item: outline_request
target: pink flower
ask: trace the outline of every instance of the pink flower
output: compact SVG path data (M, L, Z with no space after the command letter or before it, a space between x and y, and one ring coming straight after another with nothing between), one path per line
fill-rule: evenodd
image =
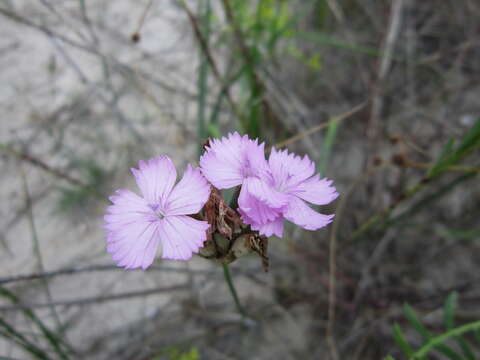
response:
M217 189L228 189L242 184L246 178L253 177L261 177L265 176L268 170L268 165L265 159L264 150L264 143L258 144L258 140L250 140L247 135L242 136L235 132L219 140L215 139L211 140L206 152L200 157L200 166L203 174Z
M330 180L320 179L319 175L314 175L315 166L307 156L301 158L285 151L277 151L273 149L267 163L264 154L264 145L250 139L246 136L241 137L237 132L219 140L213 140L206 152L201 158L200 163L203 174L213 185L220 189L224 189L242 185L241 191L238 199L239 209L243 221L257 231L266 236L276 235L282 238L284 220L290 221L308 230L316 230L327 225L332 221L333 215L324 215L317 212L308 206L305 201L318 205L327 204L335 199L338 195Z
M269 176L263 179L252 179L243 184L248 187L245 192L241 192L239 199L240 211L244 222L251 225L252 229L257 231L266 236L276 235L282 238L284 220L287 220L307 230L316 230L329 224L335 215L324 215L312 209L306 202L318 205L326 205L339 196L335 188L331 185L333 181L326 179L320 179L319 175L315 174L315 165L306 155L302 158L293 154L289 154L287 150L279 151L273 148L268 161L269 169ZM242 200L242 194L246 198Z
M139 161L139 169L131 169L143 197L128 190L117 190L116 195L109 198L113 205L108 207L107 214L104 218L107 232L107 248L118 265L130 269L141 267L145 269L152 264L160 244L162 251L162 258L176 260L187 260L203 246L209 224L205 221L200 221L186 215L197 214L207 201L210 193L210 186L197 168L193 169L189 164L183 177L178 184L174 186L177 176L176 170L171 160L165 155L145 161Z
M247 135L241 136L235 132L219 140L215 139L211 140L206 152L200 157L200 164L202 172L207 179L218 189L226 189L241 185L241 192L238 200L241 214L246 216L251 215L255 218L259 217L262 224L268 221L274 220L278 215L277 211L260 202L254 202L249 192L250 188L259 182L263 182L272 177L269 174L269 167L265 157L264 143L258 143L258 140L250 140ZM263 194L269 191L270 187L266 185L258 192ZM284 201L280 204L276 203L273 205L284 205Z

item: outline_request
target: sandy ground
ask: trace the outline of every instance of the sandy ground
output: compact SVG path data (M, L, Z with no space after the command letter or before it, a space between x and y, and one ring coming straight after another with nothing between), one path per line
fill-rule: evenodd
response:
M157 1L150 10L141 31L141 41L135 45L129 39L137 27L147 2L115 1L98 1L87 5L89 21L95 25L93 31L86 25L78 2L56 1L52 10L38 2L15 1L1 5L38 25L34 28L0 18L0 66L2 118L0 122L0 142L7 144L23 144L23 150L54 168L64 169L71 177L82 176L68 160L73 159L93 160L106 169L116 168L115 176L105 185L112 193L117 186L136 188L127 168L141 158L163 154L171 155L182 174L187 161L194 159L196 152L194 141L195 124L191 121L194 109L187 95L178 95L162 88L162 84L192 92L196 51L187 38L184 16L168 1ZM105 249L105 244L101 227L104 202L93 202L88 209L59 214L57 210L59 187L68 184L37 167L5 156L1 160L0 188L1 194L0 213L1 235L5 245L0 251L0 278L39 271L38 257L34 253L32 226L25 211L26 195L22 180L23 173L33 202L33 218L44 270L48 271L75 266L82 267L94 264L113 264ZM93 306L56 308L62 322L74 321L66 336L78 349L87 349L96 338L143 318L148 318L166 303L172 308L172 297L177 298L177 292L162 294ZM147 272L104 271L56 278L49 283L52 301L67 301L183 284L190 278L180 273L155 271ZM28 302L43 303L47 301L43 284L32 286L21 283L13 288ZM179 268L211 268L205 261L196 259L188 263L157 263ZM13 357L21 355L9 344L1 341L0 354ZM14 311L4 316L27 331L31 324L23 323ZM53 324L50 309L42 309L38 314L49 324ZM151 79L144 78L137 72L152 74ZM45 34L44 28L51 29L55 34Z

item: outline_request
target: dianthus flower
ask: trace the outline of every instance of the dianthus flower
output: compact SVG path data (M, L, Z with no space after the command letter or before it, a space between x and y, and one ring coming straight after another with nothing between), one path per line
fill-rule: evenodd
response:
M282 238L284 220L287 220L307 230L317 230L329 224L335 215L324 215L312 209L306 202L318 205L326 205L339 196L335 188L331 185L333 181L326 179L321 179L319 175L315 173L315 165L306 155L302 158L293 154L289 154L287 150L278 151L273 147L268 161L269 167L269 176L261 182L257 180L257 185L248 187L249 200L242 207L255 207L259 202L278 215L273 219L265 220L254 213L239 209L244 222L251 225L252 229L257 230L262 234L267 236L276 235ZM263 191L266 187L269 191ZM239 197L239 204L242 202Z
M268 166L265 159L264 150L264 143L258 143L258 140L250 140L247 135L241 136L237 132L229 134L221 139L211 139L205 153L200 157L200 168L205 177L218 189L226 189L241 185L247 179L253 177L262 177L266 175Z
M238 200L239 210L243 221L261 234L267 236L276 235L282 238L284 221L288 220L308 230L316 230L327 225L332 221L333 215L327 215L321 214L312 209L305 201L318 205L325 205L332 201L338 196L330 180L320 179L319 175L315 175L315 164L306 156L301 158L285 151L278 151L273 148L267 163L264 156L264 145L235 133L219 140L213 140L200 161L202 171L206 178L217 188L222 189L242 185Z
M246 214L258 219L262 224L273 220L278 216L277 212L264 203L252 201L250 191L255 192L259 186L263 188L258 189L258 193L267 194L272 189L268 186L262 186L268 177L270 179L268 164L265 159L264 143L258 143L258 140L250 140L247 135L241 136L236 132L219 140L215 139L211 140L205 152L200 159L200 164L201 170L205 177L218 189L227 189L242 185L238 202L241 214ZM284 205L284 201L280 198L280 202L274 202L275 206Z
M107 232L107 248L118 265L130 269L141 267L145 269L152 264L160 244L162 251L162 258L176 260L187 260L203 246L209 224L205 221L200 221L188 216L199 212L207 201L210 193L210 186L202 175L199 169L193 169L189 164L183 177L178 184L174 186L177 176L176 170L171 160L166 155L148 160L139 162L139 169L132 168L132 172L142 195L141 197L131 191L123 189L117 191L109 200L114 204L109 206L104 219Z

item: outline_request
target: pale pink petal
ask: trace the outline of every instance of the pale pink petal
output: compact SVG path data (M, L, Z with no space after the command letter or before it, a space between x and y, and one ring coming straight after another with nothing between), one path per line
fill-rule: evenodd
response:
M280 238L283 236L284 222L283 216L279 216L278 218L265 224L257 224L255 223L251 225L252 229L257 231L262 235L269 237L273 235L275 235Z
M335 187L331 186L332 180L325 179L320 179L318 174L302 182L296 186L294 190L295 195L296 195L304 200L317 205L324 205L329 203L338 197Z
M158 222L144 221L137 221L127 225L121 225L118 229L111 231L107 234L107 249L112 255L113 260L120 266L130 269L142 267L144 269L151 265L156 254L159 242L158 226Z
M117 190L117 195L110 197L110 201L114 204L108 207L107 208L107 213L104 217L105 223L104 227L108 230L114 230L126 225L140 221L149 221L154 218L154 214L144 199L130 191L121 189L122 190Z
M210 192L210 186L201 173L199 169L193 169L189 164L185 173L181 180L173 189L167 199L165 209L165 215L185 215L198 213L203 207L209 198Z
M294 196L292 196L288 205L283 213L284 217L288 220L308 230L316 230L325 226L329 224L333 220L334 215L327 215L321 214L312 209L302 200Z
M269 174L269 168L268 163L265 158L265 144L261 143L259 144L257 139L253 140L244 137L243 147L242 151L244 152L244 161L242 170L243 178L254 177L259 177L263 179L267 178Z
M278 151L274 148L272 148L269 158L269 165L274 181L276 187L286 192L292 187L298 184L298 183L307 179L313 175L315 171L315 165L306 155L302 158L289 153L288 150Z
M252 196L256 198L262 202L269 207L276 208L280 208L286 205L289 200L289 196L280 192L275 190L271 185L267 184L267 182L257 178L251 177L244 180L242 187L246 191Z
M268 222L273 220L279 216L280 210L270 207L253 196L249 193L247 187L242 186L238 200L239 210L241 213L246 215L255 223L264 224Z
M107 213L104 217L105 223L104 228L107 229L107 248L108 252L112 253L113 260L119 265L131 269L141 267L145 269L152 263L156 253L159 242L158 234L156 232L156 222L157 218L145 200L129 190L118 190L116 195L109 197L113 204L107 208Z
M181 216L168 216L160 221L159 231L162 245L162 258L174 260L187 260L191 258L193 253L197 253L200 247L202 247L207 235L205 231L209 228L209 224L205 221L199 221L187 216L179 215Z
M249 139L246 135L242 137L237 133L233 133L219 140L215 139L211 140L210 144L205 153L200 159L201 170L205 177L216 187L220 189L224 189L234 187L240 185L245 178L253 176L266 177L268 174L268 164L265 158L264 143L258 143L258 140Z
M173 187L177 175L175 167L170 158L166 156L161 156L147 161L139 161L139 169L132 168L132 173L134 174L137 184L141 191L143 196L149 204L162 204L168 196Z
M204 176L218 189L224 189L234 187L241 184L243 180L244 152L244 140L238 133L234 133L220 139L212 139L205 153L201 156L200 161L201 170Z
M114 205L108 208L113 208L126 207L130 209L130 210L141 211L148 209L148 203L141 197L129 190L125 189L120 189L116 191L116 195L109 197L109 199Z

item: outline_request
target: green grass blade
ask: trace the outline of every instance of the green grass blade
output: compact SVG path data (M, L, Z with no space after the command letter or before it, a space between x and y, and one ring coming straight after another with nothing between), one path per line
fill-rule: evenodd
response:
M464 358L468 360L476 360L476 357L469 344L466 340L461 337L458 337L456 340L461 348L464 355Z
M453 329L445 333L430 339L429 341L413 354L410 358L415 360L422 359L431 351L436 348L450 338L454 338L464 334L471 331L476 331L480 330L480 321L470 323ZM459 359L464 360L460 355Z
M438 189L433 193L427 195L416 202L408 209L389 220L387 225L389 226L401 224L405 220L412 219L413 215L417 213L421 210L430 206L439 199L447 194L454 189L459 185L467 181L476 177L477 173L466 173L454 179Z
M37 326L47 341L52 347L61 359L67 360L69 357L63 347L67 346L62 338L48 328L35 314L32 310L26 307L23 307L22 310L23 315ZM0 295L7 299L13 303L21 307L22 305L20 301L16 295L10 291L3 287L0 287Z
M445 303L444 308L444 325L447 330L450 330L454 328L454 314L457 307L458 301L458 293L454 292L452 292L448 297Z
M406 355L410 357L414 354L415 351L406 339L405 335L404 335L402 330L399 325L395 323L394 325L393 332L393 336L395 341L400 348L404 353Z
M479 347L480 345L480 329L476 329L474 332L474 336L476 341L477 341Z
M335 38L327 34L318 32L297 32L291 37L294 41L297 37L298 38L313 42L322 45L326 45L335 47L344 50L357 53L376 57L380 55L380 53L377 49L355 44L350 43L335 39Z
M449 166L457 164L464 158L472 152L480 148L480 120L479 118L473 126L463 138L456 149L453 148L453 140L449 140L443 149L440 156L428 173L428 177L433 177L437 176L448 169Z
M444 325L447 330L452 330L454 327L454 316L456 309L458 305L458 292L452 292L448 297L445 303L444 308ZM475 356L468 343L464 338L458 337L456 340L463 352L464 356L467 360L475 360Z
M422 325L417 316L414 310L408 304L404 304L403 309L405 315L409 321L410 323L421 336L425 339L431 338L431 333Z
M406 316L410 323L415 329L423 338L425 342L426 342L433 338L432 334L426 329L418 318L415 312L412 307L407 304L405 304L403 308L405 316ZM452 349L448 346L444 344L436 344L435 348L453 360L462 360L462 357L458 354Z
M462 158L467 155L471 152L479 148L480 148L480 119L478 119L471 129L463 139L457 150L457 157Z
M325 176L327 169L330 156L336 137L337 132L339 124L339 120L335 120L330 122L328 126L321 152L319 163L319 171L322 176Z
M455 141L452 137L443 147L437 160L433 165L429 171L427 175L429 177L436 173L442 168L443 164L449 156L453 153L453 149Z
M201 48L199 50L199 55L201 60L198 75L197 86L198 90L197 107L197 135L200 143L203 143L207 136L206 111L206 101L208 93L208 80L209 64ZM210 0L198 1L199 9L199 13L202 14L200 21L200 27L203 33L204 39L208 45L210 37L211 30L210 32L211 7ZM202 146L199 146L199 155L203 152Z
M466 230L460 229L439 229L435 232L443 237L445 237L453 239L460 241L473 241L479 239L480 239L480 229L470 229Z
M1 318L0 319L0 336L2 336L6 339L15 343L29 353L36 359L49 360L50 358L46 352L34 344L29 341L25 336L16 330L16 329Z
M216 138L221 137L221 130L218 121L223 101L225 100L228 89L232 87L243 75L246 68L247 67L243 66L231 76L227 80L223 85L219 92L213 105L213 108L210 114L207 127L207 136L216 137ZM233 64L230 64L226 67L232 68Z

